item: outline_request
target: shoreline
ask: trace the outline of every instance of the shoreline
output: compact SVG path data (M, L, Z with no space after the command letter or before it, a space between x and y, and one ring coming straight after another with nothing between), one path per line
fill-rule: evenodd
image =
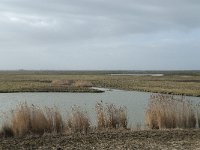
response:
M82 88L78 89L79 88L75 89L69 89L71 88L67 89L40 89L42 90L34 89L23 90L1 91L0 89L0 93L104 93L106 91L118 90L134 92L144 92L151 93L166 94L176 96L185 96L196 97L200 97L200 95L198 94L196 95L192 94L188 94L182 93L180 94L171 92L163 91L159 92L161 91L145 90L140 89L138 90L133 90L120 88L108 87L93 87L95 88L91 87L93 88L86 88L80 89Z

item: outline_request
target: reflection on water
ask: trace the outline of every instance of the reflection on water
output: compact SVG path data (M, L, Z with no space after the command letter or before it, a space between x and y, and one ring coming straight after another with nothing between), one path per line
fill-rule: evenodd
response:
M129 125L143 124L144 120L144 117L145 109L147 106L149 98L151 93L130 91L116 90L102 89L106 91L103 93L1 93L0 96L0 119L2 122L2 116L3 112L8 112L21 102L25 102L25 100L28 104L32 104L43 107L45 106L52 107L57 106L62 113L64 114L68 111L70 110L71 106L77 105L80 106L88 111L91 119L92 119L93 124L95 124L95 120L91 118L95 118L96 113L95 112L95 108L96 102L98 102L102 101L105 103L113 103L117 105L123 105L127 107L129 120ZM200 98L194 97L187 97L191 100L200 101Z

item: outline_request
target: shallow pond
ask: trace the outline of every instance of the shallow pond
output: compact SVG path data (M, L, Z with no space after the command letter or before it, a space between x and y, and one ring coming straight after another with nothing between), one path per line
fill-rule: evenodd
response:
M129 125L135 126L137 124L143 124L144 122L144 116L145 110L148 104L148 101L150 97L151 93L144 92L128 91L118 90L114 90L102 89L106 91L103 93L0 93L0 121L2 121L2 116L6 111L6 113L11 111L10 110L15 108L20 102L25 102L25 101L29 104L34 104L34 105L43 107L45 106L52 107L57 106L58 108L63 114L70 110L72 106L76 105L80 106L88 111L90 117L94 125L96 123L94 119L96 115L95 110L95 106L97 102L103 101L104 105L106 103L112 103L117 105L120 106L122 105L127 107L129 120ZM200 102L200 98L194 97L187 97L187 99L189 99L195 102Z
M109 74L112 76L158 76L156 77L160 76L164 76L164 74Z

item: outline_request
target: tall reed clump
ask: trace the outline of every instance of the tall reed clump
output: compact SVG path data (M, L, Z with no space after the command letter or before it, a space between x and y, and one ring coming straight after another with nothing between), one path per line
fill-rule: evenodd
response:
M126 107L122 106L118 107L113 104L109 104L103 105L103 102L99 103L96 104L97 121L97 125L98 129L111 128L127 128L128 122L127 111Z
M46 132L51 133L58 133L63 132L64 128L63 129L64 122L63 122L61 114L59 113L57 109L53 108L47 108L47 106L44 110L40 108L33 105L31 106L27 105L27 103L21 103L13 112L11 119L11 127L13 132L15 136L19 136L24 135L28 133L31 133L42 134Z
M67 119L66 126L67 130L74 133L78 132L81 133L87 133L91 126L90 118L89 117L87 111L86 111L82 109L78 106L73 106L71 110L71 112L68 117Z
M195 111L190 101L185 99L183 96L180 97L162 94L152 94L145 114L145 120L149 128L154 129L174 128L193 128L196 126L196 122Z

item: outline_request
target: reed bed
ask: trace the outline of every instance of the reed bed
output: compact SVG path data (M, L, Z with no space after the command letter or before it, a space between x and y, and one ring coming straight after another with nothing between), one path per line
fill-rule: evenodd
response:
M89 115L87 111L78 106L73 106L70 112L67 113L67 117L63 117L59 111L56 107L51 108L47 107L43 108L33 105L29 105L26 103L21 103L12 111L11 115L5 122L2 126L0 130L0 137L21 136L29 134L38 134L40 135L46 133L56 134L71 133L82 133L86 134L93 129L103 130L112 129L127 129L128 124L128 120L127 109L125 106L119 106L112 104L104 104L101 100L101 102L96 103L96 116L97 126L92 126ZM194 108L191 102L184 97L159 94L152 94L145 114L145 121L147 125L150 129L182 128L195 128L197 123L200 127L200 115L199 106Z
M6 120L4 124L2 126L0 132L0 137L18 136L22 136L28 134L36 134L53 133L53 134L69 132L76 132L87 133L89 129L90 125L90 120L88 116L86 111L83 111L80 107L76 106L73 107L69 116L65 121L56 107L52 108L46 107L43 109L34 105L31 105L31 106L26 103L21 103L15 108L17 109L13 110L11 115L10 120Z
M71 114L68 116L66 124L67 131L73 132L77 133L75 132L83 133L87 133L90 128L91 124L90 119L86 110L81 109L79 106L73 106L72 109Z
M56 132L54 133L59 133L63 132L63 127L64 123L61 115L59 111L55 108L51 108L45 107L45 109L40 109L42 108L33 105L31 106L27 105L27 103L22 103L13 111L11 119L11 125L14 135L18 136L30 133L42 134L46 132L51 133Z
M97 125L98 129L111 128L127 128L128 122L127 111L126 107L122 106L117 107L116 105L112 104L108 104L104 105L103 102L101 102L96 104L96 110L97 118L96 116L97 121Z
M149 101L148 107L146 111L145 118L146 123L149 128L154 129L174 128L195 128L196 126L196 119L195 114L196 110L195 109L189 100L186 100L184 96L178 97L169 95L157 94L152 94L150 98L150 103Z
M0 137L21 136L28 134L39 134L41 135L45 133L57 134L60 133L62 134L68 132L74 132L87 133L91 125L89 117L86 111L85 111L78 106L73 106L71 112L68 113L68 118L64 119L63 118L57 108L55 107L52 108L46 107L43 109L37 106L33 105L29 105L26 103L20 103L12 112L10 119L7 119L0 129Z

